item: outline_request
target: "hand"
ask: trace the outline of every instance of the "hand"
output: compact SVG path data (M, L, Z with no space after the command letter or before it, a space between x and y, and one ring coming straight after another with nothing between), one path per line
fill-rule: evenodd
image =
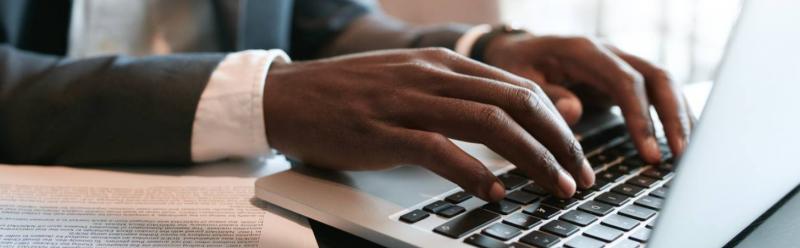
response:
M594 183L594 173L586 161L581 148L547 96L531 81L480 63L444 49L421 49L417 50L390 50L274 66L269 73L265 88L264 109L266 130L270 145L290 157L316 166L345 170L363 170L382 169L401 164L420 165L457 184L467 191L485 200L498 201L504 197L505 191L499 181L485 166L452 143L447 137L486 145L512 163L555 195L566 198L573 194L577 185L584 189Z
M691 127L691 119L682 94L664 71L639 58L623 52L615 47L604 45L589 39L576 37L536 36L529 34L510 34L495 38L489 43L485 52L485 59L487 63L537 82L556 104L558 111L571 124L577 122L583 110L583 104L598 99L609 99L620 106L628 128L633 140L643 159L648 162L655 163L661 159L649 110L651 103L655 108L662 123L672 152L677 155L681 154L686 145ZM569 90L587 88L593 90L590 94ZM575 95L582 95L582 99Z

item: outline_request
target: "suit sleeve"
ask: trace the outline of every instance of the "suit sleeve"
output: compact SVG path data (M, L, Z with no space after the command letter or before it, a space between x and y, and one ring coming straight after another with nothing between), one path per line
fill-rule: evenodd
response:
M304 59L314 58L320 51L323 47L329 44L353 22L358 18L370 12L374 11L375 6L358 0L296 0L293 9L291 44L291 58Z
M383 13L375 1L361 0L295 0L293 15L291 46L291 54L293 59L308 59L372 50L400 48L444 47L454 49L456 41L469 29L469 25L454 23L415 27Z
M197 104L211 73L225 55L219 54L203 54L160 56L137 58L114 56L74 60L22 51L7 45L0 45L0 163L85 165L130 164L182 164L191 162L191 144L192 127Z

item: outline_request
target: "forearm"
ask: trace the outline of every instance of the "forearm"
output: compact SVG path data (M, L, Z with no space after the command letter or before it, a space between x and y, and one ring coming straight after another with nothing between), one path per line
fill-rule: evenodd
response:
M119 56L77 60L65 60L60 58L24 52L8 46L0 46L0 161L8 163L65 164L147 164L186 163L191 162L190 145L193 121L197 103L211 73L222 58L223 54L164 56L160 57L132 58Z
M352 23L328 45L321 50L319 57L326 57L345 54L383 49L402 48L443 47L453 49L456 42L471 26L463 24L445 24L432 26L416 27L379 12L372 12L357 19Z

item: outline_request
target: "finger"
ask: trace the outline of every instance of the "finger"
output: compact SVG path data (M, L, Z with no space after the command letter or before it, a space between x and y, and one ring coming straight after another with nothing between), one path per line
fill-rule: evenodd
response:
M540 85L544 92L551 101L555 103L555 108L561 115L568 125L573 125L577 123L583 111L582 104L578 97L569 90L561 86L549 82L544 75L535 71L532 67L526 66L515 69L510 69L509 72L527 79L532 80Z
M448 75L443 78L443 82L456 82L458 83L443 84L442 89L438 94L442 96L473 101L500 107L507 113L529 133L545 146L555 157L560 165L568 171L576 180L579 187L584 188L590 187L594 182L594 173L591 167L585 159L581 146L577 141L568 126L558 114L548 106L553 105L538 86L534 85L532 90L507 83L487 78L449 72L443 72Z
M446 49L423 49L422 52L427 52L426 56L432 58L431 62L434 67L472 76L487 78L529 89L539 88L537 84L529 79L524 78L498 68L484 64ZM555 107L551 102L546 106L555 113L558 113Z
M479 161L462 150L445 137L440 134L424 131L394 127L392 133L396 140L401 141L401 145L393 147L404 159L406 163L420 165L448 180L458 185L466 191L484 200L491 202L499 201L505 197L505 189L497 178Z
M647 62L639 58L623 52L618 49L612 48L612 50L635 69L643 74L645 79L649 96L663 125L665 134L672 152L676 155L680 155L685 148L690 132L691 124L691 120L690 116L686 110L687 108L683 95L679 88L671 81L666 72Z
M413 98L412 105L404 111L396 111L396 116L402 125L417 129L421 129L442 134L449 137L470 142L484 144L514 164L540 185L559 197L567 198L574 194L576 184L572 177L560 166L553 155L540 143L501 109L495 106L465 100L425 95L420 95Z
M582 104L578 97L566 88L556 85L547 84L542 86L542 89L555 105L557 110L568 124L571 125L577 124L582 114L583 108Z
M603 91L610 94L621 110L629 132L642 158L647 162L654 163L660 161L661 155L655 136L652 120L649 109L650 105L643 76L624 61L606 49L593 44L587 49L581 49L581 53L573 55L572 62L567 69L567 74L579 81L591 82Z

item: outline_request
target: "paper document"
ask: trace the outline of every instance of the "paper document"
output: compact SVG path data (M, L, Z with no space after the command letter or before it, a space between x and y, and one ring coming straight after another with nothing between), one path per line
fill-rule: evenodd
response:
M264 210L271 207L254 198L254 178L146 175L111 171L52 166L34 166L0 165L0 247L223 247L317 247L311 230L300 221L292 220Z

